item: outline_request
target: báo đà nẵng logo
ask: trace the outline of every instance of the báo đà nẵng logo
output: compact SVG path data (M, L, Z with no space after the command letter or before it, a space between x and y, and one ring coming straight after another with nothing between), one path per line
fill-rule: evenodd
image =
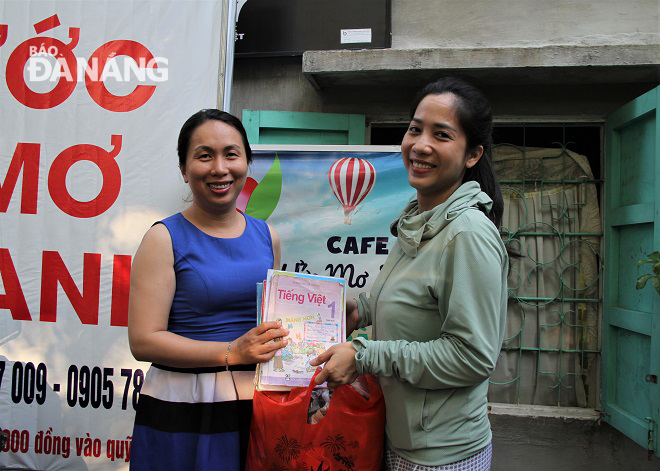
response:
M156 57L148 59L140 56L136 62L132 60L124 60L121 66L116 57L110 57L101 67L99 57L92 57L89 61L84 58L76 57L76 72L72 73L68 63L63 57L57 57L58 53L56 46L50 46L47 52L37 50L37 46L32 46L35 50L30 52L30 57L26 67L29 82L57 82L62 79L69 81L84 82L88 78L95 81L105 81L109 79L113 79L119 82L163 82L168 80L168 58Z
M146 46L137 41L125 39L116 39L105 42L86 59L73 54L80 38L80 27L69 27L69 43L52 37L40 36L27 39L16 46L9 56L6 66L6 79L8 88L13 97L25 106L35 109L48 109L60 105L71 95L79 82L83 82L91 98L100 106L110 111L119 112L133 111L143 105L151 98L158 84L168 80L168 58L153 55ZM40 34L61 26L57 14L34 24L35 31ZM0 48L4 45L9 33L9 25L0 25ZM112 93L118 86L124 87L121 93Z

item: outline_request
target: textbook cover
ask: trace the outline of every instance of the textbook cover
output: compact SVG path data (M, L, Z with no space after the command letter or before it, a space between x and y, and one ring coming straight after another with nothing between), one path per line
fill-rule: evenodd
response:
M331 346L345 341L346 336L345 309L346 284L344 279L338 278L275 270L269 270L262 287L258 287L258 310L259 322L268 321L281 321L282 325L289 330L289 344L283 349L277 352L269 362L259 364L257 370L256 385L258 390L279 390L308 385L317 367L309 366L309 361L325 351Z

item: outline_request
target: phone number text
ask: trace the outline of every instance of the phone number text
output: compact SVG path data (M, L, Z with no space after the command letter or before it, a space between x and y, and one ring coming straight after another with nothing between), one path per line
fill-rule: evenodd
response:
M86 407L112 409L115 400L121 395L121 409L125 410L129 407L136 408L144 378L144 372L140 369L129 369L121 368L119 376L119 386L115 388L115 369L108 367L70 365L68 369L66 388L64 392L60 392L61 384L49 384L47 378L48 373L46 365L42 363L35 364L31 362L13 362L10 373L9 368L10 362L0 361L0 388L9 386L11 399L16 404L20 403L31 404L35 402L40 405L44 404L48 394L66 395L66 402L69 407Z

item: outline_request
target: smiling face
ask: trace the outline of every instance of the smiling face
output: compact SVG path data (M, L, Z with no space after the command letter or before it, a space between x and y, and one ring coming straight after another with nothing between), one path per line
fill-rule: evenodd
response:
M193 195L193 204L208 212L226 211L235 209L237 199L246 181L248 169L248 165L243 142L241 134L233 126L217 120L207 120L195 129L191 136L186 156L185 166L180 169L185 182L189 184Z
M420 212L428 210L446 201L453 192L461 185L465 171L475 165L483 153L483 147L479 146L467 154L467 139L459 123L455 107L456 97L452 94L444 93L439 95L428 95L421 100L402 142L401 148L403 161L408 173L409 184L416 189Z

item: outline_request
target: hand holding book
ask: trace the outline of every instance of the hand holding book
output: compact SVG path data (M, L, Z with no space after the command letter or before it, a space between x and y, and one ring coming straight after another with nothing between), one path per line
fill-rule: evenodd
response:
M309 361L336 344L344 341L346 337L345 294L346 285L344 279L281 271L269 270L267 279L263 284L260 293L260 319L266 322L280 322L288 331L288 343L270 357L269 361L260 364L257 370L256 387L263 390L284 389L308 385L316 369Z
M234 341L232 349L230 351L230 359L229 364L253 364L268 361L274 356L277 351L287 346L288 342L285 338L290 332L275 321L269 321L262 323L249 331Z
M322 371L316 376L315 380L316 384L321 384L327 381L328 388L332 389L343 384L349 384L354 382L358 376L355 357L357 350L353 347L352 342L345 342L333 346L309 362L311 366L317 366L325 363Z
M346 333L350 334L357 329L358 319L359 317L357 299L346 300Z

